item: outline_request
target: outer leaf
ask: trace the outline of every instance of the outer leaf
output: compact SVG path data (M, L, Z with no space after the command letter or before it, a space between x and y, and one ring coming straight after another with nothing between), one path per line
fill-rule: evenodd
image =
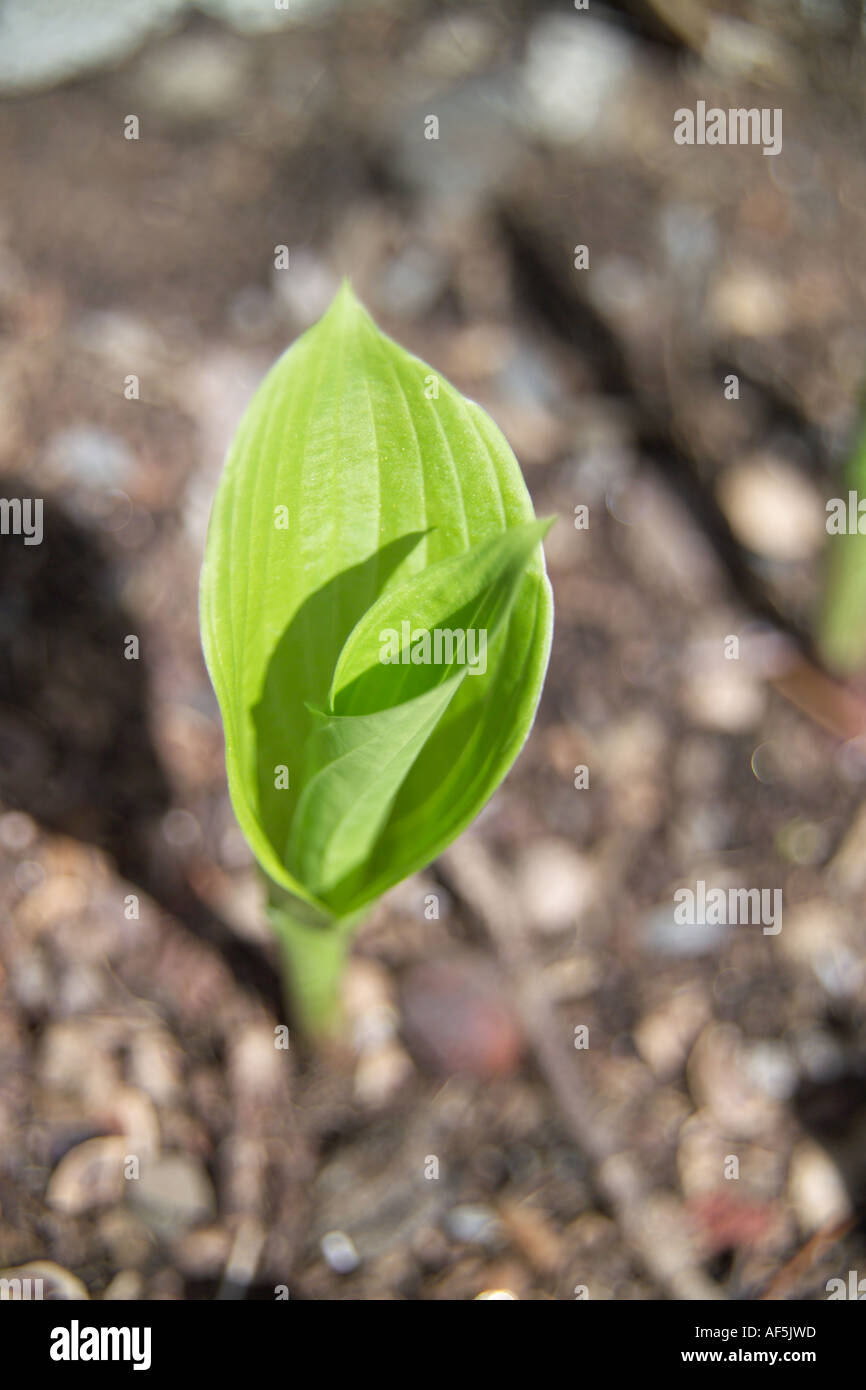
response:
M852 675L866 668L866 536L859 533L859 526L828 538L827 578L818 635L821 652L829 667L843 675ZM850 491L859 499L866 497L866 394L864 392L852 451L844 469L844 502L848 504Z
M306 792L307 756L316 723L309 707L326 707L341 651L373 603L411 578L533 518L532 507L516 461L501 434L485 414L419 361L382 335L345 285L324 318L278 361L251 402L229 454L214 506L201 584L201 618L204 650L223 716L230 790L239 822L262 865L275 882L307 902L344 917L438 853L477 813L512 763L531 725L548 657L552 607L540 546L536 546L519 584L508 620L488 646L488 674L461 680L402 781L364 864L326 896L287 867L296 809ZM274 526L275 507L288 508L289 530ZM289 768L289 789L274 787L278 765ZM438 399L428 388L437 379Z

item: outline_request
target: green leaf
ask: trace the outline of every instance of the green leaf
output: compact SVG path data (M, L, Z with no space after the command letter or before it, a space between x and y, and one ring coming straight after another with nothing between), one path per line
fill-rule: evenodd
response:
M437 854L473 819L508 770L531 727L549 654L553 610L540 543L541 533L515 458L493 421L426 365L383 336L345 284L325 316L278 360L249 405L227 459L214 504L201 580L201 626L204 651L224 721L229 788L238 820L264 871L280 888L330 920L346 918ZM382 630L487 629L486 670L468 668L442 650L440 664L403 663L380 661Z
M520 524L460 554L438 561L419 574L385 591L358 622L341 651L331 686L331 707L345 714L384 708L440 682L465 656L473 675L480 673L481 655L472 643L446 640L445 632L483 631L489 639L509 613L520 580L533 551L553 522L545 521ZM412 632L443 632L441 663L413 662ZM382 633L394 632L399 643L399 660L382 662ZM424 642L415 642L416 653Z
M845 515L845 530L828 536L828 564L823 606L819 622L818 643L822 656L830 669L842 675L851 675L866 668L866 536L859 532L859 516L853 528L848 524L849 492L853 492L858 500L866 497L866 393L864 393L853 447L844 471L842 504ZM833 524L828 517L828 528Z
M451 699L464 675L462 670L429 691L397 706L366 715L338 716L317 713L318 724L310 741L311 762L319 768L311 773L298 804L288 854L303 882L316 894L325 897L353 870L363 864L376 840L402 781Z
M381 597L356 626L343 649L332 684L331 712L315 712L318 723L308 744L304 790L295 812L287 859L301 880L318 896L332 894L349 874L361 867L368 858L403 780L465 677L478 679L486 662L486 644L508 617L526 563L550 523L526 523L451 559L443 560ZM398 664L381 663L382 632L406 630ZM413 650L422 656L427 633L440 634L441 662L412 663L411 633L419 634Z

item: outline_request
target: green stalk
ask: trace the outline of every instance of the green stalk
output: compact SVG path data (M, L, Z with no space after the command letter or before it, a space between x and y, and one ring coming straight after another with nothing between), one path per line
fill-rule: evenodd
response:
M335 1037L341 1031L340 982L352 937L360 919L359 913L341 920L317 914L270 884L268 918L279 940L286 1002L292 1019L308 1039Z

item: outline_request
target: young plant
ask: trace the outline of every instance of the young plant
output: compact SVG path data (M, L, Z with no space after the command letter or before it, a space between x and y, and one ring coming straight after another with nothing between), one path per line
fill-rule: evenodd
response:
M338 1021L338 982L351 933L380 894L430 862L472 821L504 777L530 731L544 679L552 631L552 600L540 541L550 522L537 522L515 457L492 419L419 360L382 334L345 283L324 316L277 361L254 396L231 446L213 506L200 585L200 619L204 652L223 718L229 787L236 817L267 879L269 917L281 943L294 1016L310 1034L331 1031Z

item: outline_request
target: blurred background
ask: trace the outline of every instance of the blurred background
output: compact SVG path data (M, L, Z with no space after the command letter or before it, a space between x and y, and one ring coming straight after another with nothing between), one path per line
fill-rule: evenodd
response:
M0 537L0 1269L43 1274L47 1297L106 1299L472 1299L498 1289L520 1299L827 1298L828 1280L866 1269L861 1211L866 1183L866 750L863 694L822 669L812 638L826 592L826 501L844 492L866 357L866 163L863 152L866 23L859 0L633 0L604 4L399 0L84 0L71 5L5 0L0 7L0 493L44 500L44 542ZM284 1015L255 872L226 795L220 722L197 639L197 579L210 501L239 414L274 356L321 314L346 273L381 326L488 409L515 448L539 513L560 515L546 545L557 610L553 659L535 731L514 770L472 830L428 872L393 891L362 930L346 985L347 1045L318 1059L273 1045ZM674 111L697 104L783 109L783 150L675 145ZM673 894L696 884L783 890L783 928L678 925Z

